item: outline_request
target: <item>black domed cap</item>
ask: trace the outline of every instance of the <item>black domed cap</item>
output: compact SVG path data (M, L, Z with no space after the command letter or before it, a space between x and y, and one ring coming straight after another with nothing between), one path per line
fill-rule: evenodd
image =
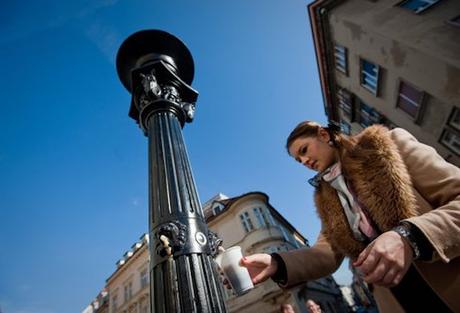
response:
M131 79L131 71L136 68L156 60L162 60L172 67L176 73L183 81L189 85L192 83L194 74L194 64L192 56L189 50L183 42L176 37L164 31L158 30L144 30L135 33L128 37L122 44L118 51L116 59L116 64L118 75L123 85L128 91L132 92Z

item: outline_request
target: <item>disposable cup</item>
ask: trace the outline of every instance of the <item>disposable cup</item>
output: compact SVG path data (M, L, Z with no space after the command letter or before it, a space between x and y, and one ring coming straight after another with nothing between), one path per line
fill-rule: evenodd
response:
M246 267L239 264L243 256L240 246L234 246L220 253L215 259L216 262L229 282L236 295L240 296L246 293L250 290L254 288L253 284L248 271Z

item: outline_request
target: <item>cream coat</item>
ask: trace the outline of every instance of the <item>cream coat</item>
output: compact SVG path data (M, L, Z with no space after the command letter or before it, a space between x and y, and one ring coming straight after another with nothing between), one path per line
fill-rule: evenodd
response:
M432 288L455 313L460 311L460 169L444 160L433 148L418 142L411 134L402 129L388 130L381 126L371 126L357 136L341 142L340 157L344 173L356 192L359 199L368 209L370 216L382 232L389 230L401 220L407 220L415 225L423 232L434 248L433 260L429 262L416 261L414 265L422 276ZM322 230L316 243L310 248L279 253L287 266L287 282L286 287L325 276L335 272L345 257L355 258L365 246L353 238L337 196L331 187L323 182L315 195L317 210L322 222ZM374 296L382 313L405 312L388 289L374 285Z

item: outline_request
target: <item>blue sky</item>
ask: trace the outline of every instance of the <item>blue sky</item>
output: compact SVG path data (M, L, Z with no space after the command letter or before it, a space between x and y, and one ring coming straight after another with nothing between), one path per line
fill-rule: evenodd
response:
M5 313L53 313L80 312L104 286L105 280L115 269L115 263L147 228L147 140L128 114L130 96L120 83L115 70L115 55L122 41L134 32L144 29L161 29L176 35L189 47L195 62L194 88L200 92L194 123L186 125L183 131L200 198L202 203L220 191L231 197L251 191L262 191L269 195L271 204L276 208L313 243L319 231L319 221L313 207L312 189L306 182L313 173L301 167L288 156L284 148L285 138L298 122L309 119L325 122L318 76L306 6L309 1L242 0L226 1L164 1L124 0L34 1L3 1L0 7L0 65L1 69L0 160L0 306ZM349 282L350 277L343 268L337 276L339 283Z

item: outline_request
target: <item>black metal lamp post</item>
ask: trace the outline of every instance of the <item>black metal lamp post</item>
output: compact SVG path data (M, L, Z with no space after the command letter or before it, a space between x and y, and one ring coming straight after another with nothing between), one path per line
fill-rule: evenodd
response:
M185 123L193 120L195 105L198 94L190 85L194 75L193 59L188 49L179 39L168 33L157 30L144 30L136 33L127 38L120 47L117 57L117 69L120 80L132 96L129 116L135 120L148 138L149 146L149 213L151 304L152 312L168 313L173 312L226 312L219 281L212 258L221 242L213 233L208 230L198 197L181 130Z

